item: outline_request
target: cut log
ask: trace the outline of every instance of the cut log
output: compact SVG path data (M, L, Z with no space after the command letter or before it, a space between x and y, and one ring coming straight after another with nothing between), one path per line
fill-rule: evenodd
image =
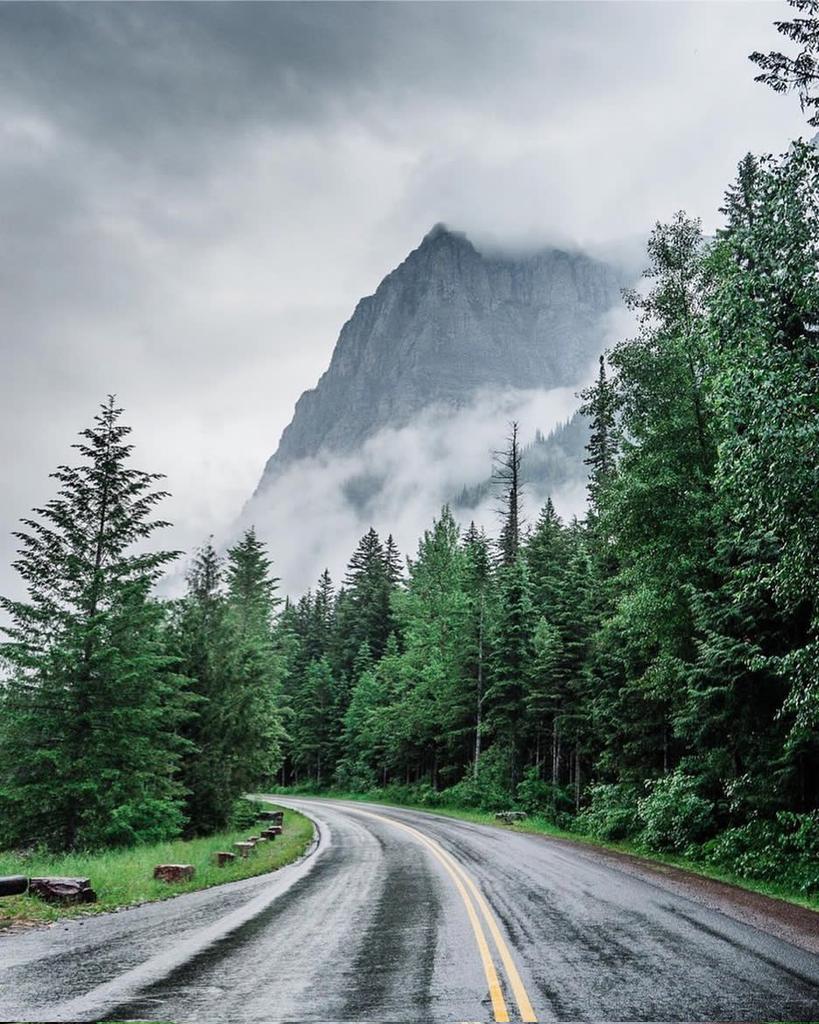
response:
M242 858L247 858L255 847L255 844L251 842L239 842L232 844Z
M520 811L509 810L495 813L496 819L509 823L523 820L527 818L527 813Z
M236 856L234 853L223 851L219 851L214 854L214 856L217 866L223 867L235 862Z
M12 896L24 894L28 888L29 884L29 880L27 876L21 876L0 876L0 896Z
M262 831L261 836L269 840L274 840L279 833L278 829L269 828Z
M185 864L164 864L155 866L153 878L168 883L178 883L192 880L195 874L195 869L193 865Z
M90 885L90 880L86 878L43 877L39 878L31 878L29 885L29 893L37 896L47 902L67 905L72 904L91 903L96 901L96 894Z

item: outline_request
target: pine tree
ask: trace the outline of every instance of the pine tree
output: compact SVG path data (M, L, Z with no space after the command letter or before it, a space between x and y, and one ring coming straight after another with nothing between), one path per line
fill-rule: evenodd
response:
M468 633L469 644L468 648L469 670L474 680L474 725L473 776L477 778L482 749L483 729L483 709L487 679L489 625L492 606L492 565L488 540L483 531L478 531L473 520L464 537L463 546L466 557L465 588L469 604Z
M276 638L275 617L280 601L276 594L278 580L271 575L271 562L264 547L251 527L227 553L226 578L227 590L225 623L229 640L229 656L225 668L229 681L226 706L223 710L224 741L231 756L230 792L235 797L269 780L281 764L282 722L278 704L284 666L283 655Z
M592 514L599 505L602 492L609 486L615 470L617 450L616 425L616 390L607 380L605 358L600 356L598 377L595 385L583 392L584 404L580 410L590 418L591 433L584 462L589 468L588 488Z
M187 572L187 596L172 607L167 643L170 649L179 657L182 674L189 680L188 688L195 701L196 715L184 731L190 747L183 764L183 778L187 795L185 807L189 834L206 834L224 827L229 819L234 795L231 788L232 751L228 747L225 727L226 681L230 642L226 618L227 608L223 584L224 567L210 539L196 554Z
M501 572L498 611L492 638L493 648L491 682L485 697L487 723L496 743L509 753L512 769L512 776L509 781L511 791L517 783L520 751L521 715L533 668L534 657L533 640L536 619L531 599L531 590L528 568L522 556L518 556L512 564L503 568Z
M551 498L548 498L541 511L534 529L525 544L525 557L529 567L533 602L538 612L548 617L552 617L564 588L564 579L567 550L562 523L554 508Z
M340 668L348 676L362 641L367 643L374 658L380 657L384 650L387 639L395 627L390 605L392 591L384 548L375 529L371 528L360 541L350 561L345 578L344 598L338 604L339 620L338 630L343 647Z
M779 93L797 92L802 111L811 113L807 123L819 128L819 0L787 0L792 7L806 17L797 17L790 21L775 21L776 28L785 38L801 47L800 52L793 58L778 52L753 52L749 58L760 67L761 72L754 80L766 84Z
M395 542L392 534L390 534L387 539L384 552L387 577L389 584L392 589L396 588L403 583L404 575L404 569L402 557Z
M520 498L521 494L521 472L522 454L520 446L518 424L513 422L505 451L495 453L495 465L493 471L493 480L499 492L502 525L499 546L501 562L504 566L511 566L516 560L520 546L521 524Z
M178 553L145 551L145 543L165 522L151 519L154 508L166 493L152 488L160 476L131 468L130 428L120 422L122 412L110 398L74 447L84 461L78 466L61 466L53 475L59 486L57 496L23 522L28 531L15 534L21 545L16 566L28 587L28 601L0 600L10 620L0 653L10 672L3 690L0 729L0 830L4 843L33 838L56 849L132 843L177 835L182 823L182 791L177 777L181 745L176 733L186 712L179 679L162 647L162 608L150 598L153 585Z

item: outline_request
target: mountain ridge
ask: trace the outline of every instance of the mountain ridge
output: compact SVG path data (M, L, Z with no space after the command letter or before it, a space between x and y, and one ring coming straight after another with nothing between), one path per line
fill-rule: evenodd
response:
M423 409L436 403L458 409L483 388L549 388L576 384L604 344L603 316L616 305L624 280L615 267L579 252L550 247L520 257L481 253L465 234L438 223L380 283L373 293L360 299L342 328L329 365L316 384L301 395L276 451L267 462L256 494L260 495L284 467L323 452L350 453L382 428L404 425Z

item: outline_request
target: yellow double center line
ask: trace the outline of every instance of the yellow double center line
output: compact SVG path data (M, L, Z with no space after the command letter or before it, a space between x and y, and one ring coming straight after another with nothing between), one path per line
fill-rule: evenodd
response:
M484 897L470 877L457 861L439 844L415 828L391 818L357 808L354 812L386 823L407 832L426 846L434 857L440 862L451 877L464 903L476 940L487 981L496 1024L507 1024L510 1019L509 1013L486 936L476 909L477 906L497 949L518 1008L520 1019L525 1024L535 1024L537 1019L510 951L501 933L496 920Z

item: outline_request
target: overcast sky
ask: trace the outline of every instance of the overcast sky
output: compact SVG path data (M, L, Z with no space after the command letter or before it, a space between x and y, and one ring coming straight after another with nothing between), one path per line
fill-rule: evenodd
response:
M48 476L107 393L116 392L134 426L139 464L168 473L175 546L189 546L231 522L256 482L299 396L325 368L342 321L438 220L465 231L478 242L517 246L553 242L598 247L643 234L653 221L683 206L713 226L722 191L744 151L777 151L806 130L797 103L755 84L747 53L779 45L772 21L788 9L784 2L705 4L636 3L491 4L3 4L0 8L0 300L3 309L0 432L6 464L0 501L0 590L17 592L8 567L16 519L52 493Z

